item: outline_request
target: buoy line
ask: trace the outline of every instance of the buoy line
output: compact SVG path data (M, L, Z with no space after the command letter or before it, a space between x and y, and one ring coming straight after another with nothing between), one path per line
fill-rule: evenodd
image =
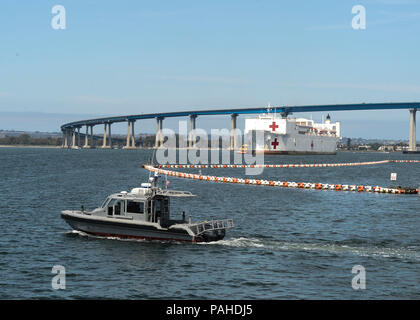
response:
M158 168L291 168L314 167L331 167L354 166L367 165L382 164L392 162L392 160L384 160L380 161L363 162L349 163L323 163L319 164L315 163L311 164L281 164L247 165L225 164L206 164L208 165L201 164L197 165L191 164L176 164L158 165Z
M377 186L359 185L333 184L306 182L300 182L280 181L260 179L248 179L232 177L222 177L206 175L186 173L177 171L161 169L167 165L162 166L142 165L146 170L160 174L181 178L223 183L267 186L288 188L309 189L323 190L344 191L367 192L383 193L402 194L418 194L420 190L412 188L392 187L390 188ZM387 160L383 161L369 162L371 164L391 162L405 162L416 163L420 162L419 160ZM252 167L253 165L219 165L215 168L241 168ZM181 168L213 168L213 165L192 165L186 165L187 167L178 167ZM185 165L174 165L176 166L185 166ZM343 164L334 164L337 165L345 165Z
M314 167L335 167L352 166L371 165L389 163L395 162L398 163L419 163L420 160L384 160L380 161L361 162L347 163L325 163L317 164L319 163L305 164L274 164L254 165L220 164L200 164L196 165L192 164L176 164L158 165L157 168L291 168Z

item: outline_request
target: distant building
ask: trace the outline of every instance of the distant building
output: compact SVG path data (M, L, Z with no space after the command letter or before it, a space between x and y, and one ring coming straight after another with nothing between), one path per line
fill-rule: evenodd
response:
M398 145L395 147L395 151L406 151L408 150L408 146L404 146Z
M371 149L373 147L369 145L359 145L358 147L358 151L359 150L363 151L362 150L366 151Z
M380 146L378 149L378 151L389 152L393 152L394 150L394 146L384 145Z

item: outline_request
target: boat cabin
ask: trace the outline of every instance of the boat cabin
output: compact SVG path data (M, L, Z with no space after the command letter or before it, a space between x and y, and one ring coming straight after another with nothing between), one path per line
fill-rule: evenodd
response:
M100 208L105 211L105 215L109 217L137 220L154 223L157 223L164 227L167 227L176 223L185 223L185 214L181 220L170 220L170 197L175 196L182 197L194 195L189 192L181 191L166 190L149 186L142 186L142 187L132 189L130 193L123 191L117 194L110 195L104 202Z
M169 219L170 198L166 196L157 196L150 198L131 197L127 195L123 195L117 194L118 195L113 195L107 198L102 207L102 208L106 208L106 212L108 216L129 217L137 220L141 220L149 222L162 222Z

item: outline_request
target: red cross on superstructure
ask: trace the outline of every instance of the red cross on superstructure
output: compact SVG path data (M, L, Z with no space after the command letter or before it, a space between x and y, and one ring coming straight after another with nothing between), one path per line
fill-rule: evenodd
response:
M273 122L270 126L269 124L269 128L273 129L272 130L272 131L276 131L274 130L280 126L276 125L276 123L274 120Z
M273 145L273 149L277 149L275 148L279 145L279 141L278 143L277 138L275 138L275 139L271 144Z

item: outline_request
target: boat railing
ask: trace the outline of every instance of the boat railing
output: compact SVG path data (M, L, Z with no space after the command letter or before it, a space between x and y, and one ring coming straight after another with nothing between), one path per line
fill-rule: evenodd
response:
M157 195L167 196L174 197L194 197L195 195L188 191L171 190L167 190L158 188L155 193Z
M205 221L200 223L190 224L189 226L192 232L196 235L198 235L207 231L213 230L217 230L233 228L234 227L233 220L233 219L226 219L222 220L217 220Z

